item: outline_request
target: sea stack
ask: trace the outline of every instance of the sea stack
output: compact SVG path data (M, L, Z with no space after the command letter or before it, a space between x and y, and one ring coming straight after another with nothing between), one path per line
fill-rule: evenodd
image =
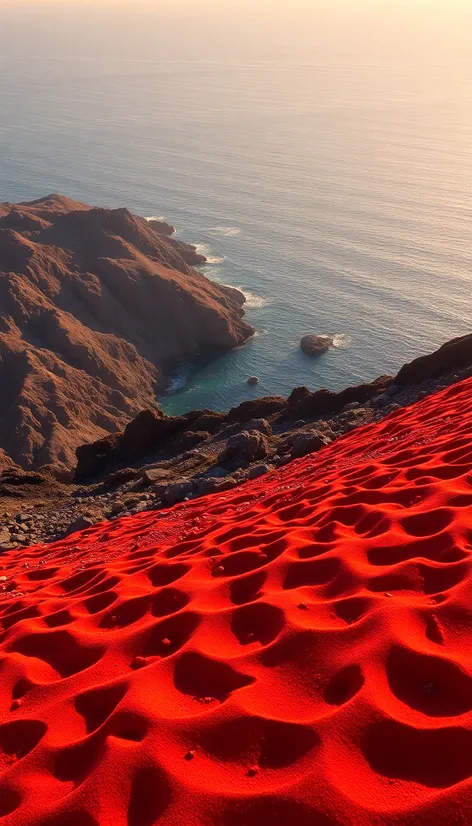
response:
M325 353L333 344L334 340L332 336L328 335L317 335L311 334L303 337L300 342L300 347L305 354L311 356L316 357Z

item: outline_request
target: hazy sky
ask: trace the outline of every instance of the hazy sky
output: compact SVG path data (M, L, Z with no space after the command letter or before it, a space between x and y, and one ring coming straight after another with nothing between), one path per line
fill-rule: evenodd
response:
M466 55L471 53L472 0L0 0L0 55L43 55L99 56L104 37L115 42L117 54L127 58L140 52L143 58L153 59L158 49L167 55L174 49L176 58L188 52L188 58L205 53L220 60L239 53L275 59L289 52L293 55L298 43L304 48L308 45L322 61L336 48L338 53L373 60L396 60L398 56L407 55L442 62L455 52Z

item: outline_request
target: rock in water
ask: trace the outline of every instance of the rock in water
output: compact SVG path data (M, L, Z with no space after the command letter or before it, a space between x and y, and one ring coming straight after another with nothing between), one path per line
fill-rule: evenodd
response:
M325 353L333 345L334 341L333 337L328 335L307 335L302 338L300 342L300 347L305 354L311 356L319 356Z
M148 225L156 232L161 235L164 235L170 237L176 232L175 227L166 222L155 219L150 219L152 220L148 220Z
M259 383L259 378L256 376L250 376L247 380L247 384L250 385L255 385Z

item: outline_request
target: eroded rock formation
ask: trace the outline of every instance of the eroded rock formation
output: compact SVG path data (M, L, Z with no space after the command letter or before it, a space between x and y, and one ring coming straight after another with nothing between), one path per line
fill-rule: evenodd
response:
M76 446L120 430L144 408L156 409L156 392L165 368L199 353L211 355L242 344L254 331L244 320L244 296L236 290L212 283L189 265L197 260L195 248L167 236L172 228L157 228L125 209L98 209L55 195L26 204L0 204L0 455L28 469L51 465L63 470L74 466Z

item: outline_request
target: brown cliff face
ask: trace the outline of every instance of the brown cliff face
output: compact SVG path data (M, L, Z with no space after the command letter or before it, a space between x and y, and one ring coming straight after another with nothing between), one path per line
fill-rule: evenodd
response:
M0 464L8 459L28 469L48 465L64 469L74 466L76 446L119 430L143 408L156 408L156 392L165 366L201 353L216 353L242 344L254 331L243 319L242 294L211 282L189 266L195 248L172 239L125 209L107 210L90 207L56 195L26 204L0 204Z

